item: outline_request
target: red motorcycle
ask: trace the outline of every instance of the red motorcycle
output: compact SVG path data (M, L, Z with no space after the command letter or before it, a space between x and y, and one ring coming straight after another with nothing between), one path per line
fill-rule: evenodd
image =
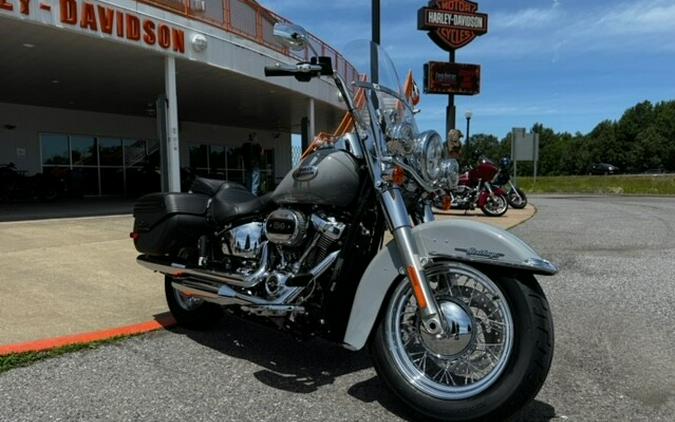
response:
M456 209L472 210L478 207L488 216L500 216L506 213L509 206L507 193L502 189L491 184L499 174L500 170L493 162L485 158L481 158L475 168L471 168L466 172L460 175L457 187L451 193L452 197L451 208Z

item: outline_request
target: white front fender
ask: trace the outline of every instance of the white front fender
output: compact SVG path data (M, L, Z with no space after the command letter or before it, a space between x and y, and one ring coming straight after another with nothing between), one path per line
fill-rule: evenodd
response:
M464 220L442 220L414 227L413 234L420 258L444 258L462 262L485 264L523 270L538 274L553 275L558 269L548 261L538 256L536 252L524 242L509 232L486 224ZM361 279L355 295L344 339L344 346L352 350L360 350L365 344L375 323L388 291L399 276L402 265L395 242L391 241L375 257L368 266Z

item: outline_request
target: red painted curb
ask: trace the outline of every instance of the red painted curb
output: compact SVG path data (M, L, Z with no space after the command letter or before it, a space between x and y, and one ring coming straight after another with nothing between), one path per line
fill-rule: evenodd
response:
M155 320L137 324L122 327L60 337L10 345L0 346L0 356L19 353L44 351L60 347L78 344L84 344L108 339L121 336L133 335L145 333L161 329L166 329L176 325L175 319L167 312L156 316Z

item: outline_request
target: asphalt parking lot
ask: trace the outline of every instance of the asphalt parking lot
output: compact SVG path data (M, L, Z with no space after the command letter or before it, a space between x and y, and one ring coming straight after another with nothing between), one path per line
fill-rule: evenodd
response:
M199 333L178 329L148 334L88 351L70 354L0 374L0 420L275 420L397 420L411 418L377 379L366 352L353 353L320 341L300 343L286 335L236 319L223 319L220 329ZM546 257L561 265L561 274L540 280L551 304L556 328L556 349L552 370L541 393L519 418L528 421L567 420L592 421L671 421L675 410L675 360L672 347L675 334L675 199L583 197L534 197L539 212L532 220L512 230Z

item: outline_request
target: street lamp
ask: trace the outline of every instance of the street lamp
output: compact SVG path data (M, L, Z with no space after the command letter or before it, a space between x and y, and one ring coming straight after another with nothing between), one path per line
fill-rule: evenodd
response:
M466 136L465 141L467 146L468 146L470 137L470 121L472 117L472 113L471 111L467 111L465 114L466 122L467 120L466 131Z

